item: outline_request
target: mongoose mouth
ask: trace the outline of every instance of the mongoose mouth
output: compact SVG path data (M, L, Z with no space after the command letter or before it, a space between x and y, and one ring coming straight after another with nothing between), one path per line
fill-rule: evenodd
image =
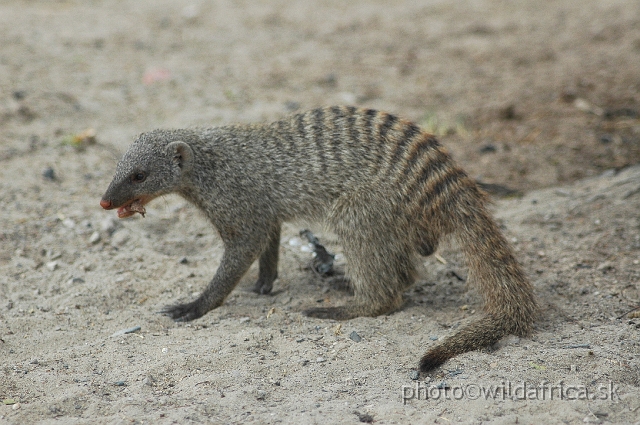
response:
M118 218L124 218L129 217L136 214L136 213L140 213L144 217L146 211L144 207L144 203L142 199L136 199L118 208L117 212Z

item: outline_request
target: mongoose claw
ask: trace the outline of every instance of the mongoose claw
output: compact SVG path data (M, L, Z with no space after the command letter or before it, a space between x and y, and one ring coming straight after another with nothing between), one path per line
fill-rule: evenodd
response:
M191 321L203 316L205 312L201 312L199 308L199 303L195 302L190 302L192 303L178 304L166 306L159 313L165 315L177 322L184 322Z
M309 317L324 319L342 320L346 320L358 317L358 314L353 310L346 307L323 307L319 308L314 308L303 311L303 314Z
M273 286L273 281L267 282L261 279L258 279L254 285L252 289L252 291L260 295L266 295L270 293L271 293Z

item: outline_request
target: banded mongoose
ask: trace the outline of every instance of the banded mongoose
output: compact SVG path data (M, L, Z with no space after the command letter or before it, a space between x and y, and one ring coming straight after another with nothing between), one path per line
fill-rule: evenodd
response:
M514 256L512 250L485 208L485 195L432 135L410 122L384 112L352 107L337 106L316 109L268 124L236 125L199 129L156 130L140 135L117 164L115 175L100 203L104 209L116 209L120 218L144 212L144 205L162 194L177 193L197 206L215 226L224 244L224 254L213 279L195 301L166 307L162 312L178 321L190 321L221 305L255 260L259 258L259 274L253 290L261 294L269 294L276 278L282 222L298 219L323 221L336 233L343 248L355 297L346 306L312 308L303 312L309 317L340 320L385 314L400 307L403 293L414 281L416 253L427 257L435 252L441 237L451 233L458 240L467 260L470 281L476 284L484 300L484 314L425 353L420 362L420 370L426 372L458 354L488 346L507 334L526 335L532 328L536 307L532 287Z

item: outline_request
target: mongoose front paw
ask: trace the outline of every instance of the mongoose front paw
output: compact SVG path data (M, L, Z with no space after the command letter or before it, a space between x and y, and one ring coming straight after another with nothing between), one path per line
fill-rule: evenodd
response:
M203 316L207 311L202 312L199 307L200 303L196 302L190 302L192 303L178 304L172 305L164 307L160 312L162 314L168 316L174 320L178 322L185 322L193 320Z
M346 320L358 317L358 314L352 310L345 307L328 307L324 308L314 308L303 311L303 314L309 317L324 319L342 320Z

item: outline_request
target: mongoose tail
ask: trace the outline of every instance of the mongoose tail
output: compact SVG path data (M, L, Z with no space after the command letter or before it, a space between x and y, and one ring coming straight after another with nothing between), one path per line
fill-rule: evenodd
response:
M442 364L449 359L462 353L479 349L492 345L508 334L524 336L531 332L537 307L532 287L514 256L511 248L494 221L482 205L484 197L475 185L467 191L461 193L456 207L444 213L454 217L454 235L465 255L469 270L469 280L478 287L478 291L483 298L485 313L483 317L464 326L453 335L425 353L420 362L420 371L426 372Z

